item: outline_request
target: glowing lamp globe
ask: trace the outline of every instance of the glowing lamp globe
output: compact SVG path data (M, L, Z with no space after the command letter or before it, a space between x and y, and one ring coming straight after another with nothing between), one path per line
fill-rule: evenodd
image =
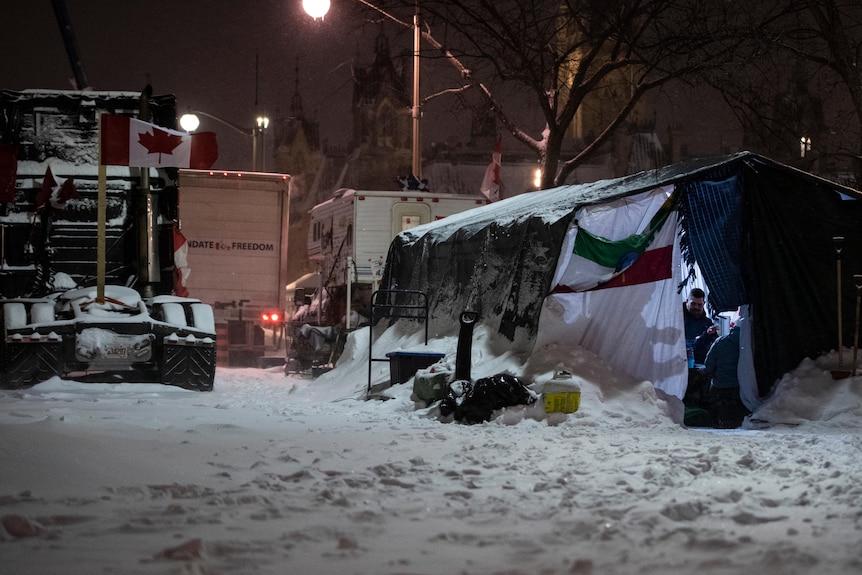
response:
M180 119L180 125L182 129L188 132L192 132L198 129L200 125L200 120L196 114L192 114L184 114Z
M302 4L304 9L308 15L315 19L322 19L328 11L330 7L330 0L303 0Z

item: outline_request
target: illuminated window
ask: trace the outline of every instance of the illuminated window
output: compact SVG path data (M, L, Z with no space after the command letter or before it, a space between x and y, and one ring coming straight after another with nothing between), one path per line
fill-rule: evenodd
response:
M811 149L811 139L803 135L800 140L800 157L804 158L810 155Z

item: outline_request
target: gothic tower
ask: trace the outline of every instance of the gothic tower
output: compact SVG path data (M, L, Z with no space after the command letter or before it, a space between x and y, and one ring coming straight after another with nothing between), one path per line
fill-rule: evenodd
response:
M376 38L373 63L366 68L354 67L353 120L352 147L355 155L344 185L358 189L395 189L395 177L408 175L411 171L412 155L412 130L409 95L406 89L404 66L396 66L391 54L388 39L382 30Z

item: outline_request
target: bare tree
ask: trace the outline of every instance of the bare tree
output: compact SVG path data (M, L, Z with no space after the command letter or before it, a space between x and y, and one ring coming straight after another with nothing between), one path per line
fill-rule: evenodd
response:
M855 0L773 0L752 6L746 2L746 13L751 14L750 37L756 44L755 56L711 79L737 114L754 146L762 146L767 153L805 169L840 178L843 173L852 172L857 186L862 182L862 24L862 4Z
M448 61L458 74L457 83L433 96L475 91L505 130L535 153L542 169L542 189L563 184L576 167L595 155L630 117L643 98L650 91L674 79L687 78L710 67L720 66L733 58L740 43L733 38L735 12L726 10L726 2L704 2L697 0L421 0L421 34L430 51L423 47L423 56L435 55ZM563 147L577 118L596 102L603 107L602 122L587 138L572 141L573 145ZM416 0L393 0L376 4L362 0L367 6L408 28L413 24L406 15L416 4ZM528 95L530 105L541 111L543 126L525 126L505 96L513 94Z

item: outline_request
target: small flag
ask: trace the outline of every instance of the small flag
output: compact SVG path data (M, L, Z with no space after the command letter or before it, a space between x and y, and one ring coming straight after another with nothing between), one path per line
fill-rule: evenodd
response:
M177 297L188 297L189 293L187 289L186 284L191 271L188 267L188 262L187 258L188 252L188 245L186 239L177 226L173 227L174 257L174 267L175 273L174 292Z
M486 170L480 190L491 203L500 199L500 191L501 181L500 177L501 161L501 152L502 146L501 135L498 135L492 156L492 160Z
M48 166L39 192L36 197L35 203L37 211L49 202L51 196L56 191L57 185L52 173L50 166Z
M0 143L0 202L13 202L15 198L15 194L17 170L17 149L15 146Z
M101 164L137 167L168 167L206 169L212 166L218 157L218 150L215 132L198 132L193 134L172 130L125 116L106 114L101 118Z
M50 166L48 166L42 184L40 191L37 195L35 203L37 211L48 205L57 210L63 210L70 199L79 197L76 187L72 178L67 178L62 185L58 185L52 173Z
M593 289L645 283L670 277L673 245L673 228L665 228L665 223L676 208L678 193L669 193L642 230L617 240L611 240L581 228L577 229L572 252L564 272L553 291L557 293L587 291ZM647 206L654 203L656 194L659 198L674 188L660 189L639 201L630 198L629 209L638 209L637 204Z

